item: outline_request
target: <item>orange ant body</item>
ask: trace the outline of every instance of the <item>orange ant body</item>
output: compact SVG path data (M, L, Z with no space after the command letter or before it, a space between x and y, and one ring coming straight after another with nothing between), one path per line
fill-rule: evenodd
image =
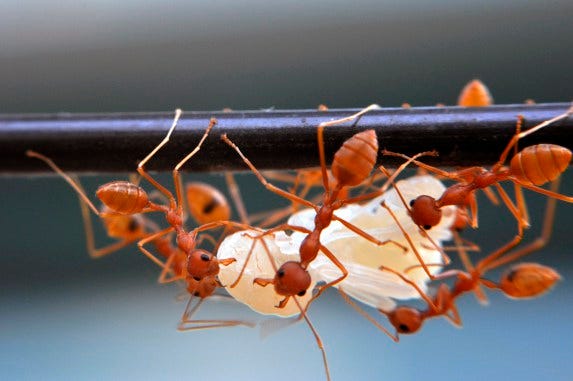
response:
M452 172L447 172L420 162L414 161L421 168L458 182L447 189L437 200L429 196L422 195L410 202L410 215L415 223L427 230L439 223L441 216L441 207L448 205L464 206L469 205L472 213L472 226L477 228L477 206L474 191L480 189L486 189L490 186L495 186L504 202L518 222L520 236L525 223L526 209L523 198L518 198L516 207L499 183L508 180L513 182L519 187L523 187L566 202L573 202L573 198L538 187L555 179L567 168L572 156L571 151L563 147L551 144L538 144L524 149L512 157L509 167L503 166L510 150L517 144L518 140L536 131L568 116L573 112L572 108L565 113L542 123L524 132L516 133L505 148L496 164L489 171L483 167L472 167ZM407 156L383 150L384 154L411 159ZM519 116L518 125L518 132L523 118Z
M69 176L64 173L49 159L32 151L27 152L28 156L36 157L44 161L64 178L74 189L86 204L95 214L104 219L117 217L117 215L130 216L137 214L157 211L163 212L170 227L147 236L138 241L138 246L143 253L155 263L168 272L168 267L143 246L148 243L153 242L173 231L176 233L176 241L178 249L187 256L186 262L194 265L185 267L192 270L190 275L198 280L204 277L217 275L218 269L218 262L214 255L195 249L197 242L197 236L200 232L216 228L220 226L235 225L242 227L245 225L224 221L218 221L207 223L187 233L183 226L184 220L182 190L179 171L180 167L184 164L199 151L202 144L217 121L213 118L198 144L173 170L173 176L177 200L171 192L161 185L145 171L144 166L155 153L167 143L181 115L181 110L177 110L172 125L163 141L139 164L137 170L140 175L147 180L162 194L168 198L168 205L158 204L152 201L145 190L137 185L127 181L116 181L105 184L98 188L96 195L111 212L100 213L80 187ZM174 279L184 279L184 272L180 272ZM178 250L171 250L170 259ZM203 217L209 213L204 213L197 216Z
M493 99L488 89L483 82L478 79L474 79L467 84L462 90L459 96L457 104L464 107L484 107L489 106L493 104Z
M340 261L320 241L321 232L334 220L338 221L350 230L370 241L378 245L393 243L405 250L406 248L392 240L381 241L369 235L357 227L334 215L334 211L346 204L363 200L379 195L385 190L386 186L379 191L373 193L352 198L340 199L338 194L346 188L358 185L368 178L376 162L378 146L375 130L368 130L357 133L345 142L341 148L335 153L331 168L334 183L331 188L325 161L323 133L325 127L356 119L365 113L379 106L373 105L349 117L319 124L317 131L322 180L324 189L323 200L320 206L298 196L287 192L269 183L233 142L223 134L222 139L235 150L267 189L294 202L302 204L315 210L314 229L310 230L301 227L284 224L269 230L263 234L270 234L275 231L289 229L308 234L301 243L299 250L300 256L300 261L289 261L281 265L273 279L265 279L257 278L253 281L263 287L272 284L278 294L284 296L278 307L284 307L291 296L304 296L311 282L310 276L307 270L309 264L322 252L340 269L342 276L318 288L318 293L314 295L313 300L317 298L325 289L342 281L349 274ZM409 162L401 166L387 183L388 185ZM241 274L235 283L239 281Z
M521 263L512 265L502 276L498 283L482 278L486 272L515 261L543 247L550 239L555 215L556 199L551 197L547 202L543 227L541 235L529 244L513 252L507 252L512 246L506 245L490 254L477 263L475 267L465 263L468 272L457 270L450 270L435 276L436 281L453 277L457 277L451 288L441 283L433 299L427 295L413 282L403 274L388 268L380 269L394 273L417 290L428 305L428 309L422 310L407 306L400 306L391 311L378 310L387 316L390 322L396 330L396 335L389 334L387 330L381 329L397 342L399 333L406 334L414 333L419 330L426 319L442 316L458 326L462 324L455 302L459 296L469 292L481 292L480 286L499 290L509 297L517 299L524 299L537 297L550 290L560 277L556 271L548 267L535 263ZM552 183L552 191L557 191L559 183L559 178Z

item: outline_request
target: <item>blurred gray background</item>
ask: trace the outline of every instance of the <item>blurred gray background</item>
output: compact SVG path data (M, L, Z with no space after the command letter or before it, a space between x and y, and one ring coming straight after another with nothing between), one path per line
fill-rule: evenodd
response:
M497 103L519 103L530 97L539 102L568 101L572 99L573 36L570 29L573 7L571 1L475 1L463 6L453 1L418 1L400 5L387 1L313 1L259 1L167 2L111 1L57 2L4 0L0 5L0 112L81 112L195 110L278 108L313 108L321 102L333 107L361 107L374 102L388 106L454 103L462 86L473 77L481 78L490 88ZM0 288L0 379L149 379L214 380L271 379L324 379L320 355L305 324L298 324L261 341L256 330L237 328L181 334L174 329L185 304L176 301L177 288L156 285L157 270L135 250L130 248L98 261L88 259L77 199L61 178L1 178L0 183ZM459 302L465 325L460 331L441 320L428 321L422 332L396 345L341 301L332 291L314 305L310 313L327 347L333 380L367 379L433 380L466 379L570 380L573 374L572 291L573 267L570 252L571 206L561 202L552 242L530 259L556 267L565 278L552 293L537 300L516 303L493 293L491 305L484 309L471 295ZM483 198L479 230L466 234L489 252L513 236L516 225L505 209L494 208ZM263 210L280 204L247 175L238 178L250 211ZM539 231L544 198L527 193L534 224L525 239L532 239ZM205 307L203 317L218 313L247 318L255 316L243 307L212 304ZM83 179L90 193L101 183L117 177ZM221 176L188 176L223 186ZM573 194L573 185L568 174L562 192ZM110 242L98 235L100 245Z

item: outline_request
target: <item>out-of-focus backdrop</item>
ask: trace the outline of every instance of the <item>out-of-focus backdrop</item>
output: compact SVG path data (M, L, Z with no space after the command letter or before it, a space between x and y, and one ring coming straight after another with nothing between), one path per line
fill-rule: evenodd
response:
M472 78L481 78L490 88L497 103L519 103L530 97L539 102L572 100L573 35L570 28L573 10L571 1L476 1L463 5L453 1L419 1L400 4L388 1L278 1L171 1L167 2L111 1L56 2L4 0L0 5L0 112L91 112L171 110L177 107L189 110L280 108L314 108L321 102L333 107L361 107L374 102L387 106L412 105L454 104L461 87ZM175 300L177 288L156 285L157 270L133 248L96 261L88 259L77 198L60 178L1 178L0 183L0 379L235 379L323 379L321 358L310 332L302 323L260 340L257 329L237 328L181 334L174 329L185 304ZM465 325L461 331L441 320L429 321L421 333L394 344L341 301L333 290L312 307L310 314L324 340L334 380L367 379L410 380L477 379L568 380L573 372L572 298L573 263L569 251L571 245L572 205L560 203L552 243L530 259L556 267L565 278L552 293L534 301L515 302L492 293L490 306L480 306L471 295L459 303ZM480 230L467 233L487 253L513 237L516 227L508 212L481 199ZM263 210L279 203L247 175L238 177L249 210ZM525 238L531 239L539 232L544 198L527 193L533 225ZM223 313L252 318L248 309L230 305ZM91 195L98 184L117 177L83 179ZM221 176L187 176L224 186ZM568 174L562 191L573 194L573 185ZM207 304L204 316L226 308Z

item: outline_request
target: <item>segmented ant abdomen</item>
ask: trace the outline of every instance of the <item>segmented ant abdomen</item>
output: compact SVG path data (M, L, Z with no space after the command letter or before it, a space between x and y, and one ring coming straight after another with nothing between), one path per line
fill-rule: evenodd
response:
M188 183L186 187L187 204L191 215L200 225L217 221L229 220L231 217L231 209L227 200L223 194L213 186L203 183Z
M493 103L493 99L490 93L488 88L478 79L474 79L465 86L462 90L458 99L458 105L466 107L483 107L491 105Z
M100 186L96 192L96 195L102 202L106 206L114 212L127 215L139 213L149 205L149 200L146 192L140 187L126 181L114 181Z
M410 201L410 216L415 223L427 230L434 226L438 225L442 217L442 210L437 206L436 201L432 196L422 195Z
M540 144L527 147L521 151L511 159L510 166L510 170L512 175L525 184L542 185L559 177L561 173L565 171L569 164L572 156L571 151L564 147L552 144Z
M341 186L356 186L363 182L370 174L376 162L378 150L378 143L376 134L374 130L367 130L356 134L349 139L345 141L341 148L336 153L332 165L332 174Z
M561 279L560 275L552 268L535 263L521 263L510 268L507 272L503 274L498 287L507 295L513 298L533 298L541 295L551 289L557 281Z
M217 258L213 254L201 249L196 249L191 251L187 257L187 271L190 277L198 281L208 276L216 276L219 272L219 264Z
M414 308L405 306L401 306L388 313L388 318L390 322L395 328L398 333L403 334L411 334L417 332L421 327L423 323L423 319L421 315L420 311Z
M115 238L121 238L128 239L142 237L145 233L145 225L142 219L141 215L108 215L101 218L109 237ZM109 212L110 208L104 207L102 211L104 213Z
M274 287L277 294L285 296L304 296L311 283L311 277L307 270L301 266L300 262L288 261L283 264L277 271L274 281Z

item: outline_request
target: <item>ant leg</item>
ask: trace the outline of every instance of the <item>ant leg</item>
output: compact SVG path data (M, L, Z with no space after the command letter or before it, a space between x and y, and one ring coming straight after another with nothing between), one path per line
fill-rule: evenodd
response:
M248 214L247 214L245 206L241 195L240 190L236 182L232 173L228 171L225 174L225 178L230 195L242 223L246 224L250 223Z
M417 154L410 158L405 162L400 165L392 174L382 165L379 168L380 171L385 174L388 178L382 186L382 187L374 192L363 194L359 196L342 200L338 202L341 205L358 202L376 197L382 194L392 185L399 174L410 164L416 161L416 159L422 156L437 156L437 151L425 151Z
M100 212L98 210L89 199L86 195L81 187L68 175L55 164L52 160L45 156L39 153L32 150L27 150L25 154L29 157L33 157L41 160L47 164L50 168L60 176L75 190L78 195L89 207L96 215L100 216Z
M317 288L317 293L310 299L305 308L307 310L313 301L317 299L326 289L339 283L343 281L348 275L348 270L344 266L335 256L332 252L323 245L319 244L319 248L322 252L335 266L339 268L342 273L340 277Z
M153 262L163 269L166 265L154 255L145 248L144 249L144 245L164 235L168 234L174 230L173 226L165 229L140 240L137 244L140 250L145 255Z
M382 154L386 156L391 156L400 157L406 160L410 161L419 167L423 169L436 174L452 180L459 180L459 177L455 171L451 173L440 169L436 167L423 163L417 160L412 160L413 158L403 154L390 151L383 149Z
M518 225L518 234L523 235L523 229L529 227L526 223L523 218L523 213L522 211L526 204L522 204L517 207L515 205L511 200L505 191L499 183L495 184L497 190L503 201L506 205L514 217L517 221Z
M389 331L383 326L373 317L356 303L342 290L342 287L339 287L338 290L341 296L347 304L348 304L371 323L378 329L389 337L395 342L399 342L399 336L393 334Z
M365 231L349 222L335 215L334 214L332 219L339 222L348 229L369 241L378 246L383 246L388 244L392 244L401 249L404 253L408 253L408 248L401 244L396 241L389 239L382 241L376 238L369 234Z
M439 311L439 307L432 300L417 284L405 276L400 272L384 266L380 266L379 269L382 271L386 271L391 273L399 277L403 281L413 287L419 294L433 311Z
M476 266L477 271L482 274L490 267L491 263L493 263L499 258L521 242L523 236L518 234L511 241L507 243L499 249L490 254L479 262Z
M199 297L199 301L193 305L193 299L196 298L192 295L190 298L188 303L179 323L178 328L179 331L186 331L207 329L214 328L232 327L234 326L243 325L254 328L255 324L246 321L234 320L197 320L191 320L192 316L196 313L205 299Z
M520 139L525 137L533 133L558 121L566 118L570 116L573 112L573 105L564 113L541 123L523 132L516 133L510 141L500 156L500 158L496 164L492 167L492 171L496 171L498 169L502 167L511 149ZM522 123L523 116L518 116L518 123ZM518 127L519 130L522 127Z
M521 257L527 255L544 247L549 242L553 229L556 206L556 200L552 198L547 199L545 215L541 235L533 241L520 249L508 254L504 257L496 260L488 264L484 269L485 270L493 269L514 261ZM552 191L557 192L560 184L560 177L551 184Z
M249 159L245 157L238 147L228 138L226 134L222 134L221 138L224 142L234 149L251 170L256 176L259 180L268 190L285 198L291 201L299 203L307 207L317 209L316 205L306 200L281 189L270 183L264 178L258 169L251 163Z
M313 325L304 309L301 305L296 296L293 298L299 309L303 317L308 325L314 336L317 344L321 352L327 381L331 381L328 363L325 349L322 341L317 331Z
M184 158L177 164L173 170L173 179L176 192L177 201L179 206L179 210L182 210L182 183L180 177L180 168L196 154L200 150L203 143L208 136L211 130L217 123L217 119L211 118L208 126L196 147Z
M497 197L493 191L490 187L484 187L486 188L482 188L482 190L487 197L493 205L499 205L499 201Z
M181 109L175 109L175 116L171 126L167 134L163 140L138 164L137 171L140 175L150 182L151 184L168 198L170 203L171 209L175 209L175 200L172 193L166 188L160 184L152 177L148 174L144 168L144 165L169 141L170 137L177 125L179 119L182 113Z
M453 236L456 249L459 257L467 272L470 273L475 269L464 246L462 239L457 231L453 231ZM488 301L487 297L482 287L478 284L475 290L475 295L479 302L483 305L487 305Z

